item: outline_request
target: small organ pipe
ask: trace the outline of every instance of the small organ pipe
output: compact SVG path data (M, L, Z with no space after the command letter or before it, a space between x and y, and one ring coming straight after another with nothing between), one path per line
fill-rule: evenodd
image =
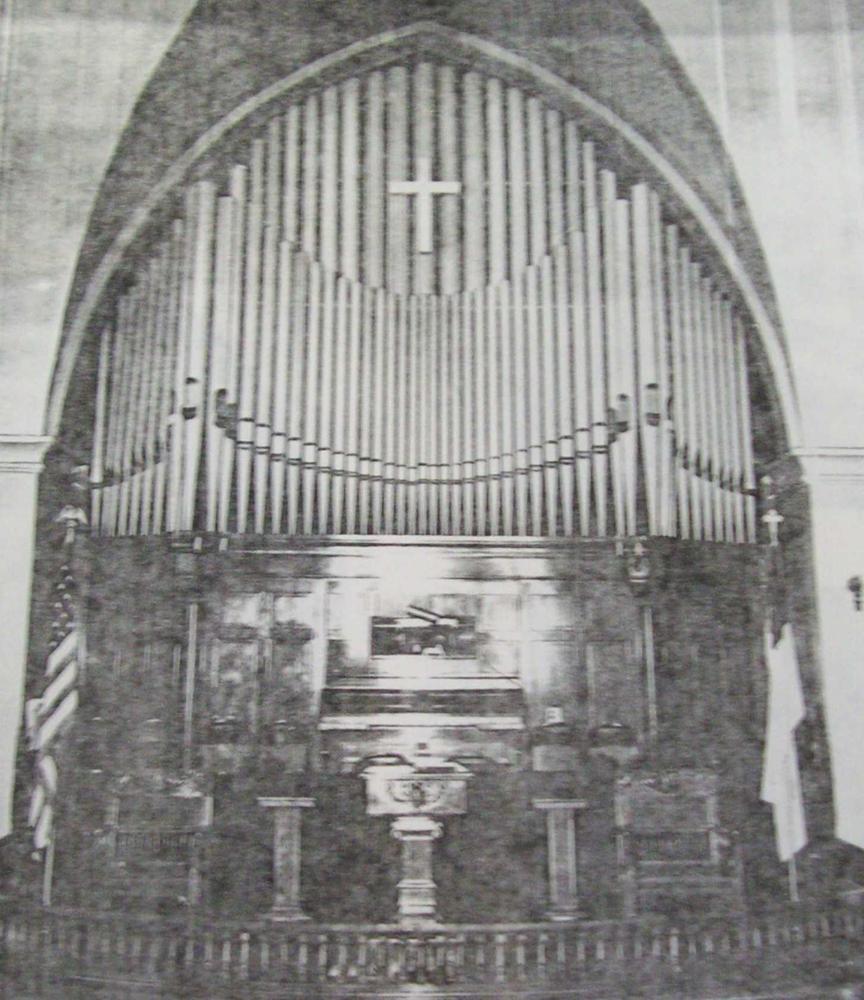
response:
M290 376L288 430L286 443L287 455L286 498L287 534L293 537L301 532L301 492L305 485L305 477L302 472L302 465L305 454L303 430L305 373L307 363L308 342L306 332L307 304L310 293L310 270L306 254L298 253L294 259L294 299L289 344L289 362Z
M474 430L472 456L474 460L476 515L476 533L485 536L488 532L488 424L489 420L487 387L488 363L486 351L484 295L482 291L471 291L474 352L473 356L474 366L473 395L474 418L473 422Z
M507 93L508 162L509 168L508 204L510 227L510 274L515 286L523 280L523 272L527 262L527 209L525 195L526 178L523 100L522 92L514 87L509 87Z
M540 100L536 97L530 97L527 102L527 134L529 155L530 231L530 262L538 267L547 251L546 232L546 216L547 194L543 121L543 110Z
M744 474L746 538L748 542L753 543L757 540L756 527L756 510L754 458L753 454L746 342L744 328L740 319L736 319L734 328L735 356L738 383L739 427L739 438L742 447Z
M528 443L530 506L530 534L542 535L543 511L543 461L541 408L540 403L541 370L540 363L540 340L541 332L539 320L540 305L538 283L538 269L532 265L526 269L526 283L527 291L525 303L527 318L526 326L527 350Z
M618 336L620 373L619 390L614 396L610 390L610 406L614 414L616 440L613 447L620 449L621 455L625 534L632 536L637 533L637 451L638 417L635 404L638 397L635 362L636 350L634 324L633 279L632 215L630 201L619 198L616 203L616 222L615 231L618 260L618 277L617 296L619 332Z
M238 398L241 360L241 335L243 315L243 267L246 215L246 189L247 169L241 165L235 165L231 172L230 183L231 209L231 236L228 275L228 290L226 320L225 388L223 411L224 428L221 445L218 513L218 529L223 534L228 532L234 483L237 431Z
M332 532L336 534L344 533L344 525L347 463L346 455L350 452L356 455L356 423L351 412L347 382L356 388L360 370L356 358L352 357L349 341L349 326L351 319L349 312L349 283L341 275L336 282L336 305L335 338L333 350L334 376L335 381L332 404L333 417L332 426Z
M96 397L95 406L95 416L90 474L91 490L91 522L95 532L99 531L101 520L101 510L104 470L104 456L108 374L110 361L110 350L112 338L112 332L110 327L102 330L100 341Z
M259 345L256 377L255 436L255 500L254 521L256 533L262 534L265 529L269 485L272 465L271 454L273 427L272 411L274 384L274 350L276 319L275 312L278 280L281 202L282 189L281 172L282 137L278 125L278 120L274 120L269 130L266 148L263 206L262 257Z
M360 120L360 87L358 79L354 78L345 82L340 89L341 97L341 151L341 179L340 183L341 211L339 237L341 249L341 272L354 282L359 278L358 267L358 239L359 219L358 215L359 155L358 124Z
M223 407L226 388L229 310L230 306L230 279L233 199L229 196L218 198L216 229L212 329L210 361L209 390L206 395L207 504L205 525L208 531L215 531L218 523L217 499L219 486L220 462L224 431L219 411L221 401Z
M587 307L590 357L591 411L591 447L595 534L600 537L606 537L607 528L608 410L604 356L599 215L597 203L597 183L594 147L593 143L583 143L584 212L587 284Z
M236 454L237 526L238 533L243 534L248 530L250 484L255 427L255 376L259 336L260 259L263 204L263 173L264 143L255 140L252 150L245 248L244 302L242 328L240 385L238 403Z
M212 257L213 221L215 190L211 181L201 181L196 186L197 205L190 307L189 354L186 383L187 391L183 416L185 424L183 511L181 529L190 532L195 526L195 512L203 428L203 395L205 387L212 285Z
M566 248L559 245L554 256L555 314L557 335L554 367L557 378L557 433L561 490L562 531L565 536L574 535L575 473L573 403L571 388L573 357L572 333L568 305L570 290L568 286L568 261Z
M461 380L461 407L463 422L461 463L463 488L462 501L462 518L461 533L470 535L475 533L474 512L474 480L475 474L473 393L474 345L472 334L471 293L466 291L461 294L460 314L461 324L462 362L460 372Z
M289 381L289 322L293 289L292 284L292 256L290 244L284 240L279 243L277 267L276 322L276 338L274 364L273 406L271 446L270 453L270 497L271 511L270 528L274 535L282 531L285 481L286 477L286 444L289 431L287 420Z
M585 261L584 240L581 233L573 232L570 237L569 267L571 296L570 305L571 328L573 337L572 386L574 404L574 458L578 498L579 532L584 538L591 534L592 458L590 421L591 415L590 377L591 371L585 283Z
M648 533L654 535L658 534L659 522L659 465L658 428L659 418L657 413L658 383L656 340L652 296L648 192L644 185L637 185L633 190L633 247L636 329L636 340L638 352L639 378L637 396L634 402L634 419L638 420L643 472L643 483L646 499Z
M318 454L317 442L320 381L321 296L322 276L320 265L313 263L309 266L308 276L309 284L306 319L306 352L305 365L304 412L301 437L302 441L302 535L314 534L315 520L315 489Z
M676 481L677 513L676 527L678 536L686 539L691 538L689 508L689 474L684 462L688 439L687 412L687 385L683 343L682 308L677 226L671 225L666 228L667 275L669 283L669 298L672 366L672 393L674 426L673 451Z
M344 282L341 277L337 279L333 271L322 268L323 278L322 290L320 372L317 405L317 433L310 438L318 444L315 462L317 469L317 533L322 535L330 533L333 441L333 399L336 362L334 339L336 328L336 304L338 283Z
M362 274L365 285L378 289L384 285L384 254L385 244L384 221L391 208L385 201L384 75L378 70L371 73L366 82L364 108L364 184L363 207L364 247L362 258Z
M658 533L668 536L673 533L675 485L672 454L673 426L670 410L670 391L671 365L669 353L669 342L668 317L664 275L663 233L660 199L653 190L649 190L649 220L651 259L652 295L654 310L655 349L657 357L657 403L659 467L658 476Z
M557 384L556 373L557 353L552 259L547 255L542 258L539 270L540 289L542 393L543 397L542 420L543 463L545 478L546 534L558 535L559 478L561 470L557 422L556 401Z
M178 329L182 278L184 238L184 225L182 220L176 220L173 228L169 268L169 291L166 306L166 345L162 375L159 432L159 446L160 458L157 468L154 505L154 531L167 530L167 516L169 477L172 458L172 436L175 432L174 372L177 363Z
M383 515L385 436L388 403L386 375L390 357L388 319L385 293L381 289L368 293L370 311L374 311L375 342L372 354L375 361L374 376L370 365L371 390L364 393L364 398L372 397L374 411L366 453L370 457L361 470L366 473L371 483L365 478L361 480L361 489L369 489L372 514L369 530L376 535L383 531ZM361 430L366 423L361 419Z
M690 511L693 539L700 540L704 539L701 468L701 431L698 401L703 397L698 377L698 356L695 329L692 275L692 267L689 248L685 244L681 249L680 271L681 275L684 360L687 383L687 400L688 406L687 423L689 431L688 438L687 464L690 488Z
M514 515L515 495L514 430L513 373L512 314L509 282L504 281L497 286L498 312L497 336L500 353L500 363L501 405L500 410L501 432L500 440L502 455L501 467L502 485L501 489L502 517L501 521L503 533L508 536L514 534Z

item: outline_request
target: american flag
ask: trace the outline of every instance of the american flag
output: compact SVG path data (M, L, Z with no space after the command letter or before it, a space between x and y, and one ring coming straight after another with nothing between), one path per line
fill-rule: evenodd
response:
M44 688L40 697L28 700L26 707L26 728L30 748L35 754L34 786L27 820L33 829L34 846L39 851L52 844L54 812L58 783L58 774L52 748L74 715L78 704L79 655L81 646L73 599L74 581L68 561L61 568L54 607L54 616L49 654L46 660ZM67 552L71 551L71 545L66 545Z

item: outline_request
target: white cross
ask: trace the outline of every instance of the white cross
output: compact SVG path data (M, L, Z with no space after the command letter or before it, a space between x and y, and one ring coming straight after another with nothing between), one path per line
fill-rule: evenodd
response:
M779 526L784 522L785 518L776 509L772 508L762 516L762 521L767 525L769 533L769 546L776 547L779 543Z
M433 250L433 199L434 195L457 194L461 193L461 183L457 181L432 181L431 176L431 165L428 158L417 157L417 179L413 181L392 181L389 186L389 194L416 196L415 243L417 252L428 253Z

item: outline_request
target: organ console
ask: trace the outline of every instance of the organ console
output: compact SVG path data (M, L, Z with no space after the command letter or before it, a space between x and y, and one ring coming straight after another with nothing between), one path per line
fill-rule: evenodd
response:
M93 447L93 523L103 535L146 535L203 530L225 534L348 535L667 536L741 543L755 540L754 473L747 367L747 317L720 274L691 242L681 221L646 179L626 182L568 114L504 80L427 62L372 71L296 100L258 128L241 163L211 169L187 185L182 211L146 249L136 249L137 270L101 337ZM417 214L421 182L435 194L431 216Z

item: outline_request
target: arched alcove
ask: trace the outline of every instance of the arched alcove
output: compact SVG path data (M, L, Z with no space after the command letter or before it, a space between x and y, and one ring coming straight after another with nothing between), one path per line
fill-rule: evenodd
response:
M162 842L157 826L183 821L176 800L214 800L207 831L170 842L180 855L201 833L213 847L210 872L194 867L190 905L238 919L261 911L270 845L257 808L306 810L303 877L314 888L313 917L345 926L386 919L390 904L369 905L358 864L394 896L396 851L355 773L363 760L451 777L473 767L466 805L454 805L439 869L445 919L460 922L626 917L670 905L678 914L765 905L782 891L757 776L767 689L761 667L768 535L756 498L759 476L786 463L796 407L769 281L719 136L637 4L509 5L354 5L345 13L298 3L265 13L238 3L199 6L141 99L98 199L71 295L48 421L60 437L47 483L88 464L92 529L87 543L88 679L76 803L60 872L81 861L93 878L68 891L69 901L89 907L101 890L114 905L131 882L122 851ZM636 830L642 811L683 828L671 840L687 857L650 855L666 828ZM298 818L279 817L279 865L298 856ZM424 184L440 184L427 228L413 201ZM113 840L91 835L107 803ZM584 886L575 877L577 813L580 864L593 872ZM484 834L490 858L463 864ZM662 885L639 880L652 865L664 865ZM419 810L426 793L409 785L405 800Z

